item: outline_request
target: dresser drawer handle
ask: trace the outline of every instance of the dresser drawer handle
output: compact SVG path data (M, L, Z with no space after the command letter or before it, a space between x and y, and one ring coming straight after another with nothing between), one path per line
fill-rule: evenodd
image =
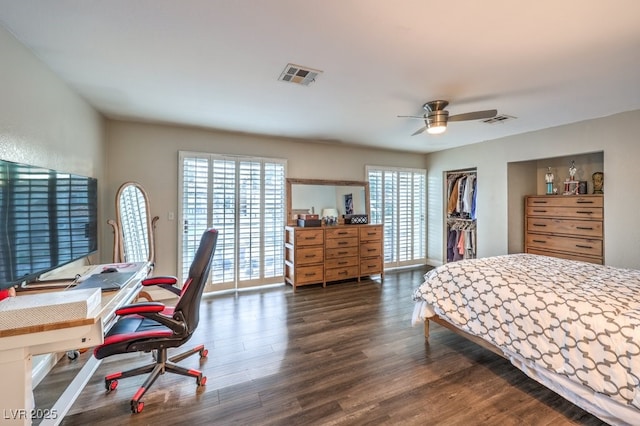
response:
M590 200L577 200L577 204L593 204L594 202Z
M595 228L591 227L583 227L577 226L576 229L581 230L592 230Z
M348 251L342 251L338 252L338 255L345 255L349 253Z
M315 237L306 237L303 239L308 240L315 240L318 238L314 236Z
M576 211L576 213L583 214L588 214L590 215L594 213L591 211Z
M343 271L339 272L339 275L346 275L349 273L346 271Z
M336 234L340 235L348 235L348 232L344 231L341 231Z
M316 276L318 274L314 273L306 273L305 276L308 277Z
M538 227L545 227L548 225L544 224L539 224L536 223L532 224L533 226Z
M537 213L545 213L548 211L546 210L542 210L534 209L533 211Z
M373 248L367 249L368 252L374 252L378 250L374 248Z
M532 202L535 204L547 204L547 201L541 200L533 200Z
M341 261L343 262L338 262L338 265L344 265L350 263L346 261Z
M548 241L542 240L532 240L533 242L538 243L545 243Z
M350 243L347 241L340 241L339 240L338 245L345 245Z
M589 249L593 249L593 247L592 246L582 245L576 244L576 247L581 248Z
M317 256L314 254L309 254L305 255L305 258L314 258Z
M370 236L374 236L378 233L374 232L368 232L367 235Z

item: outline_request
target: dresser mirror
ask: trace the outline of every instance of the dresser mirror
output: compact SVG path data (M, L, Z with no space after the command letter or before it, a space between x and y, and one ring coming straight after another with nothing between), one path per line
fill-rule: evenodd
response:
M148 197L146 192L142 186L135 182L126 182L120 186L117 192L115 201L116 211L116 220L108 220L108 224L113 227L114 237L113 262L117 263L128 262L138 262L147 261L153 263L155 259L154 235L156 223L159 217L151 217Z
M322 219L323 211L339 218L346 214L364 214L369 215L369 183L361 181L347 181L287 178L286 182L287 214L287 225L296 225L299 214L307 213L316 214Z

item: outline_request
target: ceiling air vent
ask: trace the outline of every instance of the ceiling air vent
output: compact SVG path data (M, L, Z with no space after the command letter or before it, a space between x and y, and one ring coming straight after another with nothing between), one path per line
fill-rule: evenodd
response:
M284 70L281 74L278 80L299 84L304 86L308 86L315 81L317 77L322 71L301 66L293 64L287 64Z
M509 120L517 119L515 117L504 114L500 114L502 115L497 115L494 117L485 120L481 120L485 123L490 124L500 123Z

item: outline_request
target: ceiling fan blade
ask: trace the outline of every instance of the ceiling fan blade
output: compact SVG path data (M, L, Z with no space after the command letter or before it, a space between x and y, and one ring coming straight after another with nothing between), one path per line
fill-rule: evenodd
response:
M425 126L421 128L414 132L411 136L413 136L423 133L427 128L427 126Z
M494 117L498 114L496 108L491 110L478 111L472 112L453 115L448 117L448 121L464 121L471 120L486 119Z
M423 116L415 116L401 115L396 116L399 118L408 118L419 119L424 120L426 118Z

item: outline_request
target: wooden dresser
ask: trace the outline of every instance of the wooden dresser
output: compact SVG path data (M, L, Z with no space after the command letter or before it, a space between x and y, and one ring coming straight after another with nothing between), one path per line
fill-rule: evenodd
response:
M578 196L527 196L525 203L525 252L601 264L604 264L603 219L603 195L580 195Z
M304 285L322 283L325 287L327 282L354 279L360 280L363 276L383 274L383 225L339 225L320 227L304 227L286 226L285 231L285 282L292 285L295 291L296 287Z

